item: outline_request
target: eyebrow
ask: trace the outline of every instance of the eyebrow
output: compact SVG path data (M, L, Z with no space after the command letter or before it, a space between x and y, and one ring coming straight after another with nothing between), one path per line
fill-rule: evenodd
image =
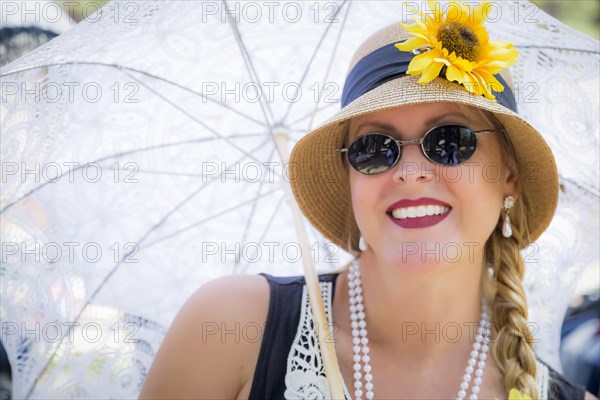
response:
M354 132L359 132L361 128L368 126L388 132L399 134L395 127L389 124L384 123L375 121L366 122L358 126ZM449 116L462 118L461 119L466 122L466 118L463 114L455 112L451 112L449 113L435 116L426 120L425 123L426 126L432 126L437 122Z

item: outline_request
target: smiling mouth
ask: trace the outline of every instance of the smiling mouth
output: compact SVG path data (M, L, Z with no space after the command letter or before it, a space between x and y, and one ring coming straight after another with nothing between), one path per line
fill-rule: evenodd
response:
M403 207L394 209L390 212L388 214L397 220L411 219L424 217L431 216L436 216L443 215L449 213L450 207L443 206L437 205L419 205L421 206Z

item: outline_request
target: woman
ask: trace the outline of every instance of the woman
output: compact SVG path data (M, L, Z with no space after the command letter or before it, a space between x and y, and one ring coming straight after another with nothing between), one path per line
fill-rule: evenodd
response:
M475 22L441 23L442 14L424 24L406 26L416 37L397 25L387 27L367 40L357 51L344 87L342 110L321 127L305 136L295 147L290 161L295 164L291 178L294 194L307 218L328 238L357 256L347 270L320 278L347 398L508 398L516 395L550 399L584 399L584 389L570 384L534 356L528 322L526 301L521 283L525 267L519 250L539 237L550 222L557 203L558 179L553 156L540 134L517 115L514 99L504 78L494 74L513 63L516 52L507 44L489 43L483 26L484 8L474 9ZM313 324L302 277L277 278L265 275L227 277L205 284L182 308L158 353L140 398L329 398L329 394ZM448 140L458 144L457 164L445 166L441 152ZM323 181L319 175L323 165L334 166L335 175ZM259 327L259 336L248 329ZM437 35L428 34L435 27Z

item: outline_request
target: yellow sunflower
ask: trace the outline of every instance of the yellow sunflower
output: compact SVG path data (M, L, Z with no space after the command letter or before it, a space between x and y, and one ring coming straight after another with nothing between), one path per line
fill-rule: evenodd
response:
M443 11L439 1L428 0L428 5L434 16L414 10L422 18L416 17L414 24L401 24L410 33L415 35L404 42L395 45L400 51L424 51L414 57L409 65L407 73L411 75L421 75L419 83L426 84L433 80L445 67L445 78L452 82L457 82L470 92L494 100L492 91L501 92L505 87L493 76L503 69L513 65L516 60L518 53L513 44L500 41L490 41L483 23L492 7L489 1L485 1L476 6L471 14L468 6L461 1L450 1Z

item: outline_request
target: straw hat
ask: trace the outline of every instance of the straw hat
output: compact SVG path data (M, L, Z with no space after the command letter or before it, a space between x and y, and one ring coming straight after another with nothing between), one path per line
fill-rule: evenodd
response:
M535 241L548 226L556 209L558 198L558 174L553 154L541 134L516 113L505 106L506 101L494 101L478 95L471 94L460 85L439 77L426 84L418 84L418 76L402 74L359 95L325 123L305 136L295 145L290 158L290 176L293 193L303 213L323 235L344 249L357 248L359 232L355 222L352 209L348 174L343 155L334 150L344 146L343 128L344 122L354 117L367 113L406 105L437 102L452 102L476 107L492 112L502 124L509 139L514 147L529 230L529 243ZM393 24L379 31L365 41L357 50L351 63L345 86L348 86L349 77L359 64L364 74L365 60L375 51L406 40L412 36L399 24ZM503 92L510 92L509 87Z

